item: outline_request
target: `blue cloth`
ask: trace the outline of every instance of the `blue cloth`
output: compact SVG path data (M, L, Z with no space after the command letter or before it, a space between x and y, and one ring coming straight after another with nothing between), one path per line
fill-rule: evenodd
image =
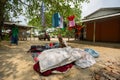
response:
M95 58L99 57L99 53L96 51L92 49L88 48L87 48L83 50L87 52Z
M59 48L60 46L60 44L58 43L54 43L54 47L56 48Z
M16 35L17 36L12 36L11 39L11 44L15 44L18 45L18 36Z
M54 14L52 18L52 26L55 27L59 27L60 25L60 14L58 12Z

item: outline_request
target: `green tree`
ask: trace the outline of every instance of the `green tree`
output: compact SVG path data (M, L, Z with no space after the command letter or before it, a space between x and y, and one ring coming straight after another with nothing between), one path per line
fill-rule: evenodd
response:
M47 25L45 26L51 26L52 15L56 12L59 12L62 17L63 15L64 20L67 21L67 20L66 18L71 15L75 15L76 16L75 20L76 18L76 21L80 21L81 15L81 3L83 3L85 1L87 2L88 0L41 0L44 1L45 5L45 17L46 23ZM38 26L42 26L40 25L39 24L40 23L41 23L41 5L43 3L38 0L37 2L34 2L34 0L33 1L33 3L32 1L30 5L32 5L28 7L30 8L27 8L29 12L27 12L28 16L29 20L30 18L29 24L32 24L30 25L35 24L31 22L34 22L35 18L36 18L40 18L39 20L37 19L36 20L38 21L38 25ZM36 7L35 5L34 7L34 3L37 3ZM32 15L29 15L30 14Z
M0 0L0 40L2 37L2 32L3 20L4 13L5 9L5 5L7 0Z
M67 17L71 15L75 15L75 20L76 22L80 22L81 16L81 3L83 3L85 1L87 2L88 0L42 0L44 1L46 10L45 11L45 19L46 27L51 27L52 25L52 16L55 12L59 12L60 14L63 18L65 22L69 21L67 19ZM33 14L32 18L31 16L29 17L28 15L28 18L30 18L29 24L35 26L39 27L39 29L43 29L44 28L41 24L41 1L37 6L37 7L35 6L36 9L40 11L36 11L35 13L34 8L33 9L31 13L32 16ZM68 30L64 30L64 31L60 29L55 33L59 34L57 33L61 33L65 36L67 36L71 35L69 36L74 36L73 34L74 30L73 29L70 33ZM32 8L28 8L29 12L31 9ZM35 5L33 4L31 4L31 7ZM68 33L69 35L67 35ZM28 14L29 16L29 13ZM34 16L36 17L33 17Z
M0 0L0 39L2 39L2 30L3 22L5 21L9 21L9 20L18 16L22 13L23 9L22 11L23 6L22 8L23 4L21 0Z
M51 25L51 15L56 12L60 12L61 16L62 14L63 16L66 20L66 16L68 16L74 13L77 17L76 19L79 20L80 16L79 18L81 11L80 6L82 2L87 1L89 0L1 0L0 1L0 38L1 36L1 32L2 34L1 29L2 31L3 22L4 20L8 20L14 17L16 17L20 15L21 14L27 15L26 16L29 20L30 18L30 22L29 23L33 25L37 25L36 26L40 24L41 20L40 16L41 14L41 7L42 1L45 3L46 11L45 9L45 14L47 23L46 23L48 26ZM75 5L74 6L74 8L71 8L71 4ZM33 22L38 21L35 23Z

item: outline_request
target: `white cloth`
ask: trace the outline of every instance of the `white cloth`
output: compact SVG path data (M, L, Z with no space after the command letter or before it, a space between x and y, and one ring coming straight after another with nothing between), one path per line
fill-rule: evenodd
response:
M78 48L64 47L66 48L58 48L46 50L41 53L38 57L40 68L40 72L44 72L51 69L61 66L68 64L74 61L76 61L75 63L76 65L81 67L84 68L89 67L95 63L95 61L93 57L83 50L82 50Z

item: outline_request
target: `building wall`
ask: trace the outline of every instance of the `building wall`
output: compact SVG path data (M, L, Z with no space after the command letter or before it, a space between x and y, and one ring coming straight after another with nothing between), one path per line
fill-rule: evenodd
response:
M95 21L96 23L96 31L95 35L97 36L95 36L96 38L95 37L96 41L111 42L120 42L120 17L115 17L117 18L111 18ZM93 32L94 28L93 30L94 26L94 23L92 22L87 22L86 25L87 25L86 29L87 27L86 32L86 39L91 41L92 39L93 41Z
M86 40L92 41L93 39L93 30L94 29L93 25L94 27L93 22L89 22L91 23L86 23Z

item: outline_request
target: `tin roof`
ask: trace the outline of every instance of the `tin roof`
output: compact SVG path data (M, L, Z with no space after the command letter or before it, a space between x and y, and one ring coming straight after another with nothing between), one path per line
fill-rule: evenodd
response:
M116 16L120 16L120 7L115 7L113 8L101 8L90 14L82 19L82 22L85 22L94 20L106 18Z

